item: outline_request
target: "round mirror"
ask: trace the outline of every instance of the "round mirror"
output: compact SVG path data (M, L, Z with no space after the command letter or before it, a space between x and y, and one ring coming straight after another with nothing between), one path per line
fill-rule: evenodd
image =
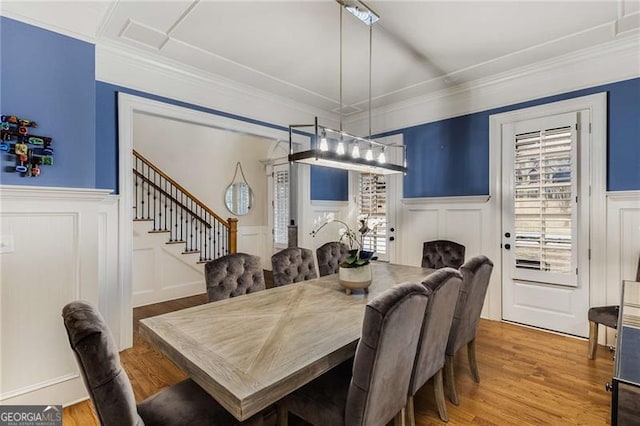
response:
M237 182L229 185L226 190L225 195L225 204L228 210L235 215L240 216L248 214L253 204L253 194L251 189L247 183L243 182Z

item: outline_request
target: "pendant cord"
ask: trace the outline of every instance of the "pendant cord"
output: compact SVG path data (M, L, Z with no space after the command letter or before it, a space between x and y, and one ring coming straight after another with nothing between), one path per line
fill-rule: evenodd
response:
M339 117L340 119L339 128L341 132L343 129L343 119L342 115L343 111L343 82L342 78L343 70L343 9L344 8L340 7L340 17L339 21L340 25L340 47L339 70L339 88L340 104Z
M371 108L372 102L372 30L373 26L371 23L369 26L369 89L369 100L368 104L369 120L369 131L368 137L370 140L372 135L371 128L371 120L372 112Z

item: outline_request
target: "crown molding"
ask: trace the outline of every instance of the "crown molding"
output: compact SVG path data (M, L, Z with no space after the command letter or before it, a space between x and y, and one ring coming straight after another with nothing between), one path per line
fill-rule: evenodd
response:
M488 77L465 83L425 95L377 108L372 113L372 121L374 133L382 133L426 123L491 109L633 78L640 76L638 64L640 57L640 32L635 32L628 36L585 49ZM345 121L351 131L362 132L368 127L368 114L356 114Z
M338 115L268 92L192 67L174 61L149 52L145 52L111 41L99 40L96 46L96 80L126 87L243 116L286 126L291 122L310 121L316 116L322 121L335 125L338 121Z

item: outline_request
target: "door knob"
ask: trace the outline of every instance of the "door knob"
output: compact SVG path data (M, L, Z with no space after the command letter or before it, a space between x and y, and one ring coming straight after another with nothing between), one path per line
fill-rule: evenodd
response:
M503 235L507 238L510 238L511 234L508 232L507 232Z
M389 241L394 241L395 239L392 235L390 238L389 236Z
M504 245L504 247L506 250L510 250L511 246L508 242L507 244Z
M390 227L390 232L394 232L395 230L396 229L392 227L391 229Z

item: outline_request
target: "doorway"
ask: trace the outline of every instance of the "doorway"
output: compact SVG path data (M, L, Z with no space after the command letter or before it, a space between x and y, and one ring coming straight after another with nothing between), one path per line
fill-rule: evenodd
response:
M502 269L503 319L528 325L579 336L587 336L587 312L589 305L590 270L589 257L590 201L589 197L590 173L589 110L581 110L509 122L502 126Z

